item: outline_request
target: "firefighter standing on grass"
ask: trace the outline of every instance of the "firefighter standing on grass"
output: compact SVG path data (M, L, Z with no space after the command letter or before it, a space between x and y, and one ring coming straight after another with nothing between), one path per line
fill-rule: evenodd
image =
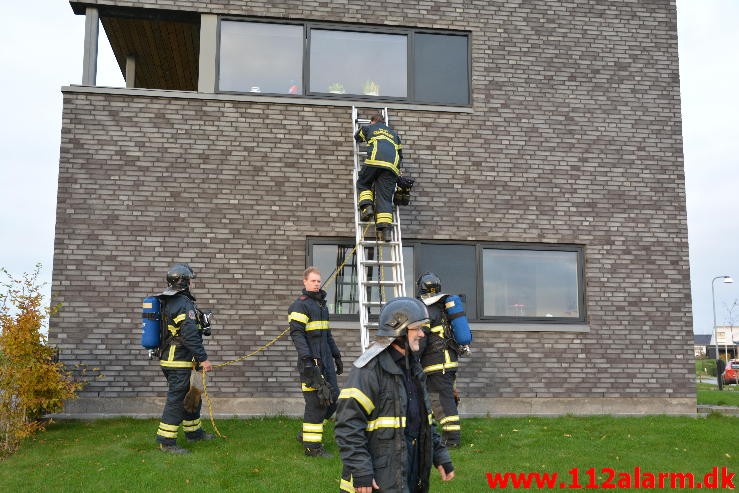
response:
M303 279L304 287L301 295L290 305L288 318L290 327L290 334L298 354L298 366L305 405L302 432L298 434L298 440L302 443L307 456L329 457L322 444L324 421L334 413L339 392L337 381L337 374L341 374L343 370L341 355L329 329L328 312L325 299L327 293L321 289L321 274L317 268L310 267L304 271Z
M430 320L429 327L425 329L426 334L421 349L421 364L427 376L427 382L432 404L434 417L439 423L442 429L443 440L448 448L457 448L460 443L460 422L455 391L455 385L459 354L465 350L457 344L452 335L450 324L445 312L446 295L441 292L441 280L435 273L427 272L417 279L418 297L427 307Z
M177 445L178 430L181 424L188 442L211 440L214 436L201 429L200 412L201 405L199 401L194 409L189 411L185 409L184 400L190 388L190 380L193 369L213 370L203 345L203 328L200 323L201 317L195 303L195 298L190 292L191 282L196 276L188 264L174 264L167 273L168 288L159 295L162 319L162 338L160 348L160 366L167 380L168 390L164 408L156 437L162 451L178 454L188 453L188 450Z
M371 116L370 125L362 126L355 135L355 141L360 142L366 142L369 146L364 164L359 171L357 182L358 204L361 221L370 221L374 213L375 219L377 239L381 241L390 241L393 205L393 199L402 159L402 147L400 137L395 131L385 124L383 116L379 114Z

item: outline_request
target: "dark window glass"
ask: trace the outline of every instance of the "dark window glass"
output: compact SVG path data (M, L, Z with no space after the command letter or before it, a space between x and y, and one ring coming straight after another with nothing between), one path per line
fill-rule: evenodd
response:
M459 104L469 104L469 95L468 40L466 36L425 34L417 33L414 38L414 77L415 99L420 102Z
M396 97L407 97L407 37L403 35L312 29L310 35L310 92Z
M477 294L476 279L477 275L476 260L476 245L464 244L440 244L426 243L418 245L417 251L418 275L428 272L434 272L439 276L442 282L442 292L448 294L455 294L463 296L467 317L473 319L477 318L476 311Z
M484 315L490 317L549 318L579 318L581 309L579 301L580 297L580 288L578 265L578 252L570 251L508 249L484 249L482 257L483 269Z
M220 27L219 90L258 93L302 94L303 26L278 24L229 21L222 21Z

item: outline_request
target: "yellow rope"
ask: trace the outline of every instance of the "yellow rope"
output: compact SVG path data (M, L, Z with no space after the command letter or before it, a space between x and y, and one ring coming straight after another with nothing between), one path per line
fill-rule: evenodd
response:
M227 366L247 359L264 350L275 343L290 330L289 326L277 336L267 343L252 352L234 360L225 362L217 365L213 365L213 369ZM207 392L206 377L206 372L202 369L203 394L207 403L211 424L218 437L227 438L220 433L215 423L212 404L211 400ZM326 281L323 286L328 284L338 274L347 262L354 254L360 243L357 243L349 254L345 256L344 261ZM368 224L363 233L362 237L363 239L369 227Z

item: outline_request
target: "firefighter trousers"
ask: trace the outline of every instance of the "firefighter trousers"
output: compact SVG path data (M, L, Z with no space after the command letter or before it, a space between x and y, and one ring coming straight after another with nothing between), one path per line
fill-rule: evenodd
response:
M456 402L454 398L454 388L456 377L456 372L447 370L444 372L435 372L427 375L427 386L431 401L434 418L439 424L442 430L443 439L447 444L458 445L460 441L460 421Z
M396 187L397 177L393 171L379 167L366 165L362 165L357 178L358 205L360 209L366 205L374 203L376 228L381 229L390 228L393 219L392 215L393 207L393 197Z
M333 399L333 403L327 407L321 407L316 390L306 390L304 386L303 395L305 402L304 415L302 429L302 439L304 448L315 448L321 446L323 433L324 421L333 415L337 406L337 396Z
M167 380L168 386L166 401L157 433L156 439L158 443L165 445L172 445L176 444L178 430L181 424L188 439L196 439L203 435L200 418L201 404L192 412L187 412L184 407L184 399L190 387L191 369L177 369L161 368Z

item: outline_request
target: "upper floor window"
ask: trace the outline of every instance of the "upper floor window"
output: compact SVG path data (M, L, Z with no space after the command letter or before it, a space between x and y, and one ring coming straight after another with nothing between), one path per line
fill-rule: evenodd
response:
M433 32L400 28L379 28L313 23L277 23L224 19L220 22L218 91L257 93L347 99L389 100L425 104L468 105L470 100L469 40L467 33Z

